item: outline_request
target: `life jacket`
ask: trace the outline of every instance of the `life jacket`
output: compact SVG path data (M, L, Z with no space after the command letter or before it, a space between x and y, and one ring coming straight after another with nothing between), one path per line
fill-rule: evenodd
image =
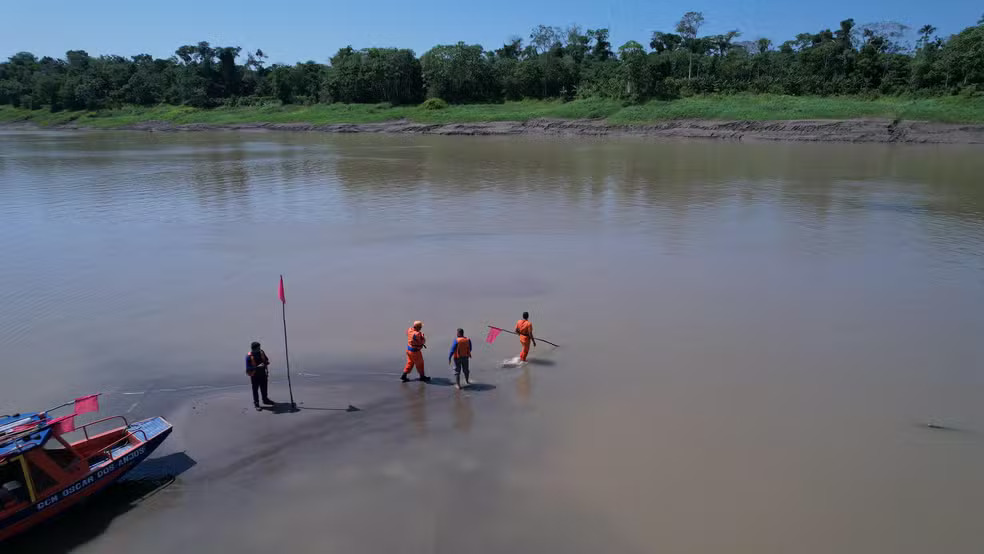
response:
M470 340L466 337L456 337L456 346L454 354L454 359L465 358L470 358L471 344Z
M412 327L407 330L408 342L408 351L416 352L420 350L425 343L425 338L422 332L418 331Z
M520 335L520 340L525 343L531 339L532 335L532 325L530 321L522 319L517 322L516 327L516 333Z
M262 350L258 351L259 356L257 357L255 352L251 351L247 353L247 356L250 361L251 368L258 368L262 364L268 364L269 361L264 351Z

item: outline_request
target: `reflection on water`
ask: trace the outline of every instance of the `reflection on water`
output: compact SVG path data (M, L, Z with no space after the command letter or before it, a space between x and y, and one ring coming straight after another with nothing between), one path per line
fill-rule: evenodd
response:
M407 415L406 419L415 433L419 435L426 435L428 431L427 410L427 402L426 385L417 383L409 383L400 386L406 407L406 411Z
M530 405L530 399L532 391L532 377L531 372L528 366L524 366L520 375L516 382L516 393L521 405L526 406Z
M463 433L468 433L472 428L474 417L474 412L472 408L470 396L466 393L457 390L453 397L452 402L453 425L455 429Z
M89 392L141 391L155 386L240 383L242 354L253 339L263 342L279 371L282 334L276 277L287 277L292 368L328 376L356 375L344 360L355 360L393 394L384 402L409 443L419 488L429 502L368 480L351 489L333 541L375 552L397 547L392 538L357 530L384 506L401 513L436 504L434 514L481 513L472 536L441 530L442 542L480 551L583 551L698 552L980 552L978 509L983 503L984 357L984 159L979 148L882 145L768 144L248 133L1 133L0 138L0 341L5 363L0 412L32 409ZM514 341L477 345L472 367L487 389L455 395L451 388L398 383L408 323L421 318L432 336L452 337L455 329L509 324L525 309L535 313L537 330L564 347L532 356L550 363L505 370L500 361L517 353ZM453 484L429 477L426 468L463 460L497 461ZM333 494L313 479L287 483L322 508ZM345 452L354 468L392 455L363 446ZM431 528L408 538L410 551L435 551ZM915 423L929 421L968 431L946 435ZM430 368L443 364L441 347L425 352ZM304 529L322 529L312 508ZM536 410L510 410L511 396L528 406ZM200 510L227 508L216 498ZM303 520L285 510L282 523Z

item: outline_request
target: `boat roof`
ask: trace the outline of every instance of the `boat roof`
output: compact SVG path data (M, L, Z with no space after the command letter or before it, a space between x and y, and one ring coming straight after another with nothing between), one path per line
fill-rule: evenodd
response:
M0 416L0 462L4 461L9 457L28 451L41 446L50 438L52 430L49 425L49 421L45 413L27 413L10 416Z

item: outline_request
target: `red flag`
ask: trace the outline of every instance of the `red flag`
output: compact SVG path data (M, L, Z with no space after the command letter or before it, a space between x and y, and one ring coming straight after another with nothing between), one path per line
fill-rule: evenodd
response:
M486 338L486 342L490 344L494 343L501 331L500 329L492 327L491 326L489 332Z
M51 424L55 434L58 435L71 432L75 430L74 421L75 414L72 415L64 416L53 421Z
M285 294L284 284L282 274L280 277L279 290L278 294L280 301L284 304L286 303Z
M99 394L95 394L75 399L74 405L75 411L74 415L79 415L91 412L97 412L99 409L98 398Z

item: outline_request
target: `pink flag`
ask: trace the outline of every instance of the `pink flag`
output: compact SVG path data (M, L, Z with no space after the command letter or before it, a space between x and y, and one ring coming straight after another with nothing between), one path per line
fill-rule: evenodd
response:
M486 338L486 342L490 344L494 343L501 331L500 329L492 327L491 326L489 332Z
M95 412L99 411L98 394L94 394L76 399L74 405L75 411L74 415L79 415L91 412Z
M58 435L71 432L75 430L74 421L75 414L67 416L64 416L53 421L51 424L55 434Z
M285 294L284 284L282 274L280 277L279 290L278 294L280 301L284 304L286 303Z

